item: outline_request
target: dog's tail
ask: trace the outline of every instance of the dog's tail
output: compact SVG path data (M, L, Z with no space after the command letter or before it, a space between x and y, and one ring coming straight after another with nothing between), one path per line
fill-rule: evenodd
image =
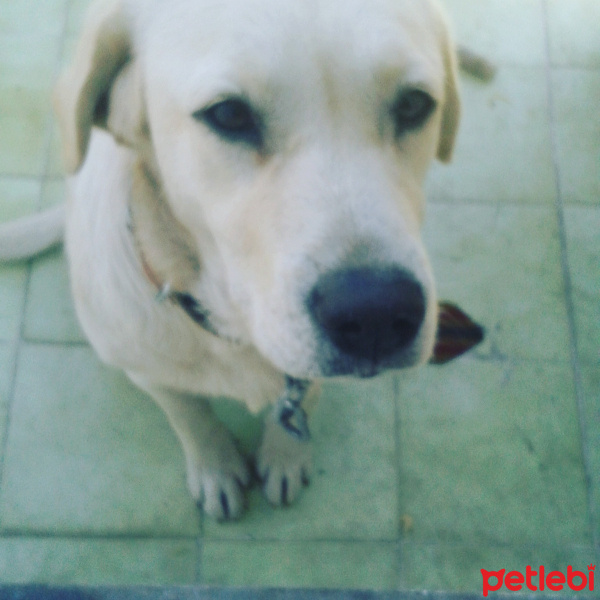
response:
M50 209L0 225L0 261L13 261L26 259L41 253L62 242L64 236L65 216L65 205L61 204Z

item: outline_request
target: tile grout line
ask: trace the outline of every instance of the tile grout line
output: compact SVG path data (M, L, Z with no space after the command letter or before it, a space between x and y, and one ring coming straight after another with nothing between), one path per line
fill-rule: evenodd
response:
M21 310L19 315L20 323L15 346L14 360L9 388L7 408L6 409L6 421L4 429L4 436L0 450L0 490L3 490L6 460L8 448L9 435L11 428L13 410L14 406L20 360L23 347L25 341L24 336L26 311L31 277L32 264L29 260L26 266L26 274L23 293Z
M559 163L557 144L557 133L555 121L555 106L552 82L552 64L549 23L548 0L543 0L542 5L543 9L546 61L546 79L551 147L556 193L555 207L558 224L561 268L562 272L570 342L570 354L581 443L581 451L585 477L588 511L590 518L590 537L596 549L600 553L600 540L597 535L599 514L596 505L596 499L592 484L588 440L588 434L585 418L585 393L583 389L581 369L578 352L578 338L575 317L572 280L568 257L568 243L566 227L564 198Z
M29 266L28 266L24 293L23 294L21 310L19 315L20 321L19 331L16 337L13 363L9 379L6 407L5 420L3 431L3 436L0 448L0 497L3 490L6 458L8 447L8 442L17 383L18 366L21 352L21 337L23 333L23 324L25 316L26 297L29 277ZM1 515L1 502L0 504L0 517ZM0 527L1 529L2 523L0 518Z
M27 344L33 346L51 348L85 348L89 347L89 343L84 340L54 339L46 339L35 337L29 337L23 332L22 341Z
M10 529L0 532L0 540L17 540L21 539L48 540L57 540L73 542L153 542L168 543L180 542L193 543L197 541L197 536L181 534L154 533L128 532L108 532L102 533L91 530L82 530L78 532L65 530L52 530L34 529L30 530Z

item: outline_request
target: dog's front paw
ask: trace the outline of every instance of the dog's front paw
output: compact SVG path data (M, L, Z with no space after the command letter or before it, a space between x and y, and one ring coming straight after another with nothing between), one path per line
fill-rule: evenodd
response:
M206 514L220 521L236 519L240 517L244 511L245 505L245 499L244 490L249 486L251 479L250 472L245 461L236 450L229 448L227 452L217 456L213 456L211 461L187 463L187 476L188 486L193 497Z
M239 518L244 511L245 505L244 488L248 486L249 478L242 479L218 472L201 472L199 479L198 491L193 494L199 506L210 516L220 521L230 520Z
M312 454L310 441L299 440L294 437L279 424L271 419L267 419L262 442L257 458L257 468L258 474L263 484L264 495L271 504L278 506L291 504L297 497L304 486L308 484L312 466Z

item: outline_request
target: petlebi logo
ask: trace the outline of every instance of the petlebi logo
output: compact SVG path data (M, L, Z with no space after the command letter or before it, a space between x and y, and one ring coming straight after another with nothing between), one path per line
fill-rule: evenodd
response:
M505 568L494 572L481 569L483 581L483 596L487 597L490 592L498 591L504 584L509 591L519 592L525 588L531 591L562 591L566 586L572 591L594 591L595 587L594 571L597 565L589 564L586 572L575 570L569 565L566 572L556 571L546 571L545 566L540 566L537 571L528 565L524 573L517 571L511 571L507 573Z

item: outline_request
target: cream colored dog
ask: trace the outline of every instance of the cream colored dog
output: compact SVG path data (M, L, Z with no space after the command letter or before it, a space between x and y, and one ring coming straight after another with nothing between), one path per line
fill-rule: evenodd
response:
M437 300L431 268L419 236L424 208L423 182L432 159L449 160L459 120L455 54L443 16L435 0L308 0L300 3L275 0L110 0L93 5L72 64L57 85L55 101L70 180L65 239L75 304L83 329L102 360L122 369L164 409L184 448L190 492L209 514L220 519L239 517L243 509L243 489L250 481L249 471L228 432L212 413L209 398L224 396L237 398L255 412L278 400L288 376L304 380L346 375L365 376L426 362L432 353L437 321ZM256 464L269 501L277 505L293 501L310 471L310 447L268 417ZM36 240L13 228L10 255L27 255L60 236L63 216L60 208L38 218Z

